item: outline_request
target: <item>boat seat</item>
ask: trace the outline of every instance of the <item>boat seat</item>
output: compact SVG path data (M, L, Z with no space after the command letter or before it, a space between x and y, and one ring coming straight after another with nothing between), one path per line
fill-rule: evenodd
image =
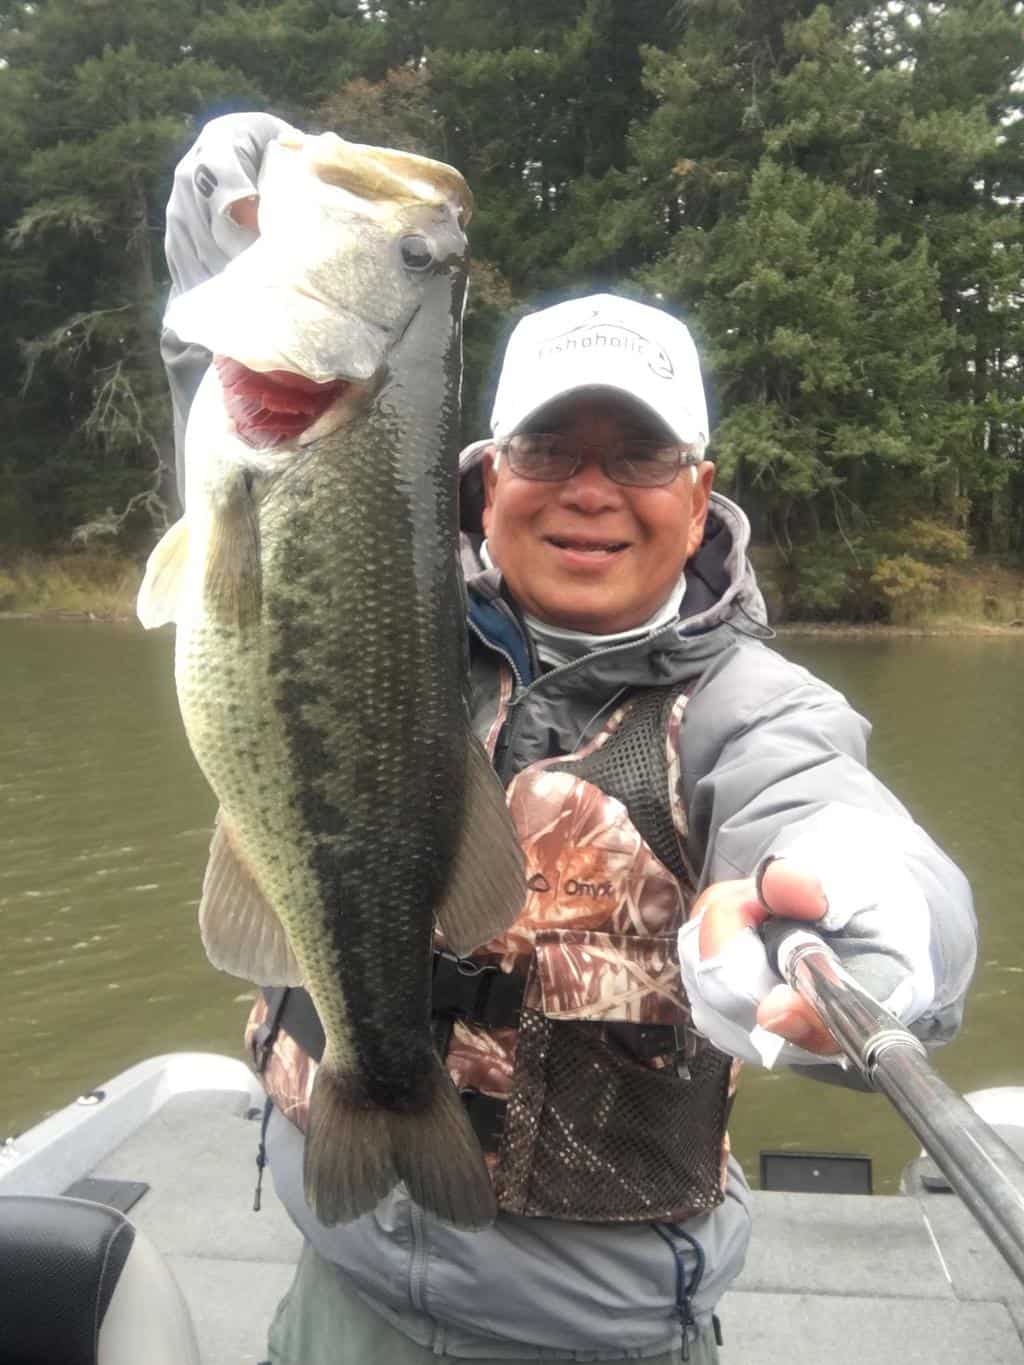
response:
M36 1196L0 1196L0 1365L171 1365L199 1365L198 1345L187 1306L171 1271L151 1242L121 1213L104 1205L62 1197Z

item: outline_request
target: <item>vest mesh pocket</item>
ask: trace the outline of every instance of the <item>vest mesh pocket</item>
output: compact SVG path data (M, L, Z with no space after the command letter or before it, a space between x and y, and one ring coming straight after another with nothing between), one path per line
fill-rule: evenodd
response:
M608 1037L601 1023L552 1020L534 1010L523 1010L517 1042L515 1075L506 1115L496 1175L496 1192L500 1208L517 1214L584 1221L677 1221L709 1211L722 1201L721 1153L728 1108L729 1058L707 1044L689 1059L690 1080L681 1079L671 1065L657 1069L640 1063Z

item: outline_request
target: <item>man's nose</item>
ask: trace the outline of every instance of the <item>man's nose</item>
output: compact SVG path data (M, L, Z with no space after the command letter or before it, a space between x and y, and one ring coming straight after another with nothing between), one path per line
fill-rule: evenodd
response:
M562 504L591 514L600 511L620 506L622 501L622 489L605 474L600 458L589 457L585 459L574 475L563 484L560 499Z

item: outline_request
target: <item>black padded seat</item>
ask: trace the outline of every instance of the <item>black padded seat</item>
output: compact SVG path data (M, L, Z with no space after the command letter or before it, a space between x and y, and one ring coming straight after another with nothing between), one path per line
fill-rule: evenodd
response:
M150 1241L121 1213L104 1205L64 1197L0 1196L0 1365L172 1365L199 1365L198 1345L186 1303L171 1272Z

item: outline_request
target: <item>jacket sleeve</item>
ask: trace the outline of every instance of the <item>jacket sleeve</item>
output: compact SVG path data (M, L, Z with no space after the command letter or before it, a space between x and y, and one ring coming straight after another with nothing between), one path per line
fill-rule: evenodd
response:
M256 240L256 234L236 223L229 212L236 201L255 195L266 145L291 127L272 115L256 112L226 115L208 122L176 168L166 212L165 251L173 298L212 277ZM177 490L183 507L185 502L184 436L191 403L212 357L195 343L185 343L165 327L161 337L161 351L172 399Z
M255 112L226 115L205 124L193 145L177 165L166 214L165 252L172 283L172 294L182 293L215 274L256 239L253 233L235 223L230 212L233 203L256 194L265 147L283 132L292 131L289 125L272 115Z
M970 889L963 875L865 765L869 727L838 692L754 641L741 641L722 654L703 675L688 704L682 735L684 797L690 821L691 856L702 870L701 884L753 875L764 857L785 855L820 878L829 910L818 927L851 972L926 1043L947 1042L957 1031L976 958L977 934Z

